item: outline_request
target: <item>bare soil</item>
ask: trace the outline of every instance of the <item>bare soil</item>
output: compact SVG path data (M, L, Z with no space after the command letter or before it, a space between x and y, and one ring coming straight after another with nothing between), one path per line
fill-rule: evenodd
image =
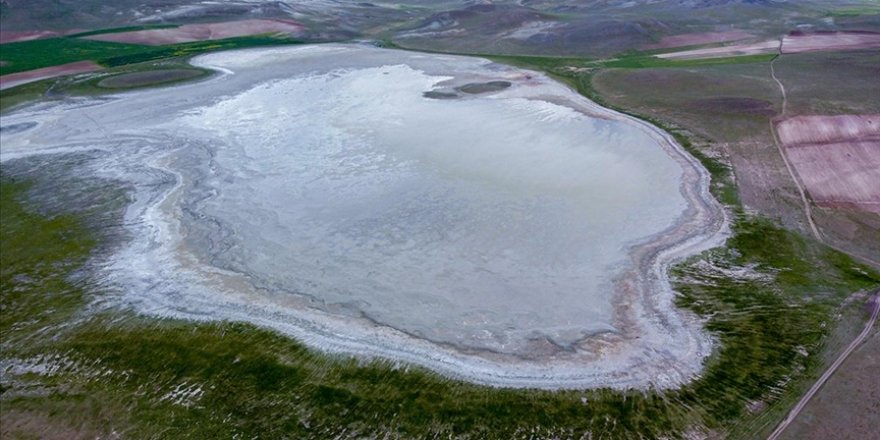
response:
M690 50L661 54L655 56L666 59L689 59L712 58L753 55L768 54L777 52L780 44L779 40L769 40L755 43L748 43L717 47Z
M140 87L177 81L196 77L202 75L203 71L192 69L167 69L165 70L159 70L128 73L109 77L102 80L98 83L98 87L115 88L125 88Z
M52 31L0 31L0 44L4 44L8 43L33 40L60 36L60 33Z
M80 61L66 64L0 76L0 90L4 90L10 88L23 84L50 78L82 73L91 72L103 69L103 67L91 61Z
M880 214L880 115L843 115L839 116L800 116L786 119L776 123L777 132L786 152L802 183L814 201L821 206L843 208L856 208Z
M880 141L880 114L876 115L849 115L827 116L796 116L776 123L776 129L780 139L788 148L806 144L825 144L853 140L857 141L866 140Z
M304 26L296 21L276 19L272 20L252 19L248 20L201 24L188 24L176 28L156 29L96 35L83 37L88 39L113 42L148 45L162 45L207 40L212 40L251 35L271 33L299 34L305 30Z
M112 430L101 429L92 425L97 424L90 421L85 421L78 425L71 424L62 420L50 411L31 411L5 410L0 413L0 438L7 439L32 439L55 440L82 440L103 438L110 439L118 439L122 436ZM103 411L93 416L99 423L106 423L106 415ZM80 410L83 408L64 408L64 410Z
M682 34L663 37L659 42L642 46L641 49L649 50L709 44L740 40L752 37L752 34L741 30L730 30L728 31Z

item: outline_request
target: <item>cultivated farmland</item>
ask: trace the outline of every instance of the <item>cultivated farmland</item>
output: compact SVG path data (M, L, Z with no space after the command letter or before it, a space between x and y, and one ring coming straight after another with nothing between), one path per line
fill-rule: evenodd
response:
M861 116L857 115L840 116L800 116L787 119L777 123L777 132L802 183L817 204L832 207L853 207L873 212L880 213L880 115Z
M305 29L303 25L292 20L261 20L253 19L238 21L202 24L192 24L171 28L139 30L129 32L98 34L84 37L88 39L101 41L149 45L163 45L208 40L214 40L251 35L272 33L299 34Z

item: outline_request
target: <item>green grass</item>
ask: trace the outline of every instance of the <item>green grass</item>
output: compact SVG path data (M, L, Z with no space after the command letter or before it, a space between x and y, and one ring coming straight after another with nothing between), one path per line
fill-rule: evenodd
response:
M66 37L73 38L79 38L89 36L106 34L128 32L147 30L176 28L180 25L170 24L158 24L156 25L150 25L130 26L111 28L94 30L90 31L66 35Z
M198 76L181 80L190 81L205 77L214 72L210 70L195 68L188 61L188 57L178 57L174 58L166 58L108 68L98 73L79 76L75 79L70 77L64 78L53 78L25 84L12 88L0 91L0 112L12 111L19 106L42 98L51 99L63 98L69 96L93 96L137 88L164 86L175 83L179 81L166 82L155 84L138 85L131 87L116 88L112 89L98 85L102 80L114 76L134 73L173 69L199 70L203 74ZM46 97L46 92L51 89L52 96Z
M627 68L631 69L646 68L674 68L704 66L740 64L767 63L773 59L776 54L739 56L696 59L684 59L676 60L660 58L639 52L627 52L614 58L601 60L588 58L564 57L523 56L491 55L478 55L504 63L526 67L537 68L556 72L562 68Z
M2 296L0 303L0 340L5 344L9 342L14 334L24 334L36 327L58 324L67 319L82 306L82 292L65 279L86 260L96 241L81 227L74 215L59 215L52 218L44 218L27 210L16 200L29 188L26 184L3 179L0 191L2 230L0 237L0 289ZM35 289L39 289L40 295L34 295Z
M765 63L770 61L774 58L775 54L765 54L761 55L755 55L724 57L695 59L667 59L650 56L639 55L610 60L601 63L603 67L614 68L647 68L668 67L672 68L702 66L736 64Z
M145 46L70 38L51 38L37 40L9 43L0 45L0 60L7 62L0 67L0 75L3 75L80 61L88 60L97 61L109 56L117 56L140 53L151 49Z
M166 58L187 56L211 51L284 44L299 44L299 41L279 37L258 35L217 40L192 42L160 46L149 46L97 41L74 38L55 38L11 43L0 45L0 60L8 63L0 67L0 71L2 75L79 61L90 60L106 67L112 67Z

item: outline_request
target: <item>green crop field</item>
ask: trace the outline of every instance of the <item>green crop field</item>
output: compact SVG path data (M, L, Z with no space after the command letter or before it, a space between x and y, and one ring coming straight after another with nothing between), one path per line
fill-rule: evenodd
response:
M70 38L51 38L37 40L9 43L0 45L0 59L6 63L0 66L0 75L9 74L79 61L90 60L97 61L109 57L141 53L151 49L144 46Z

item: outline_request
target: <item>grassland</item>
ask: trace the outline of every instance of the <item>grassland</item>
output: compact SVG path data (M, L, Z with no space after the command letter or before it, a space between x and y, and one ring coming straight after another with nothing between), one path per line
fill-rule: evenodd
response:
M96 35L109 34L114 33L129 32L145 30L162 29L176 28L180 25L168 24L157 24L155 25L149 25L129 26L110 28L101 29L89 31L66 35L67 37L74 38L78 38Z
M107 67L113 67L173 57L182 57L211 51L284 44L299 44L299 40L269 36L249 36L215 40L157 46L149 46L99 41L64 37L18 42L0 45L0 60L7 62L0 67L0 75L9 74L78 61L90 60Z

